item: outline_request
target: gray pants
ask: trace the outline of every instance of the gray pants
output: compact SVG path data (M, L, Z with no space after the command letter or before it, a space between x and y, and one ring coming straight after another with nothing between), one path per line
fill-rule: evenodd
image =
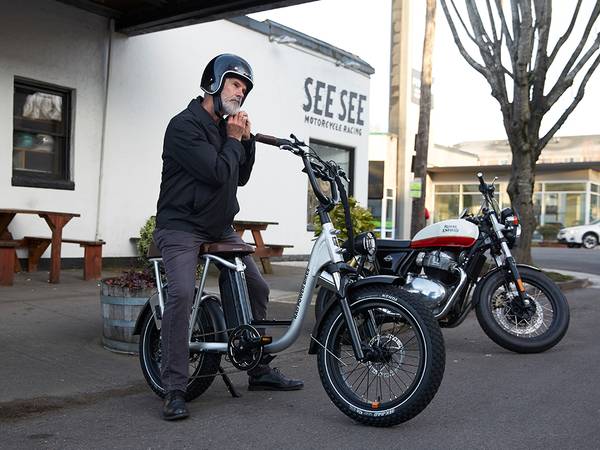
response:
M189 376L189 351L188 340L190 312L195 290L195 279L199 250L202 244L207 243L206 239L195 234L177 230L155 229L154 240L161 252L168 282L168 295L166 299L161 328L161 376L163 385L166 390L186 390ZM246 267L245 273L253 317L259 320L265 320L269 292L269 288L259 271L256 264L251 256L247 256L242 259ZM232 228L219 242L234 243L244 243Z

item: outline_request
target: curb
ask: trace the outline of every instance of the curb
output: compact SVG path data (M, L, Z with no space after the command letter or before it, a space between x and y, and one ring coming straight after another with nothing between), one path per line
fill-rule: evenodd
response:
M561 291L565 291L577 289L581 289L592 285L589 279L585 278L578 278L569 281L559 282L556 283Z

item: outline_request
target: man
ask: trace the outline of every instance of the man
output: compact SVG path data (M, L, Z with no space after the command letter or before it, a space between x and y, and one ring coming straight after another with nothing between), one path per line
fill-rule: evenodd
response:
M255 159L255 145L251 132L251 124L246 112L239 110L253 86L252 67L243 59L233 54L222 54L210 61L203 72L201 86L206 95L192 100L187 108L172 119L167 128L164 141L162 178L157 208L157 221L154 239L161 252L169 285L161 329L161 380L167 392L163 408L163 418L167 420L183 419L189 415L185 403L185 392L188 381L188 333L189 315L195 287L195 276L199 250L202 244L214 242L243 243L232 227L233 219L239 208L236 196L238 187L248 182ZM253 315L255 319L265 319L269 293L269 289L252 258L247 255L243 260ZM276 369L272 369L264 363L249 372L249 390L294 390L303 388L303 381L289 379Z

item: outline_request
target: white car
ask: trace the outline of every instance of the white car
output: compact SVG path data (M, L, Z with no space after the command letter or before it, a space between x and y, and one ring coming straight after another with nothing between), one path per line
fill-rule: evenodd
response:
M583 225L564 228L559 231L557 235L557 239L561 243L567 244L568 247L582 247L589 249L593 248L598 245L600 238L600 218L587 225Z

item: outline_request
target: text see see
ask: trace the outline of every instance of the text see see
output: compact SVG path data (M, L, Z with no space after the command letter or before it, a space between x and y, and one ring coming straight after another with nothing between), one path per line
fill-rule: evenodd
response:
M364 111L364 104L367 98L366 96L352 91L341 90L338 96L336 86L317 80L307 77L304 85L306 98L306 102L302 107L306 113L311 111L316 114L330 118L334 117L334 110L339 112L336 119L353 124L364 125L363 115ZM338 100L335 107L333 101Z

